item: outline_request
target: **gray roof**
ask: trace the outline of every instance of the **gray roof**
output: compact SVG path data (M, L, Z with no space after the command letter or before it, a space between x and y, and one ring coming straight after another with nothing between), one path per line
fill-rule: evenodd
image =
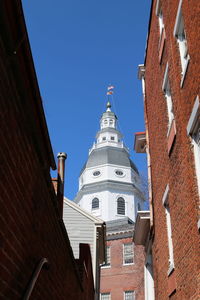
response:
M135 226L134 222L130 219L127 217L126 217L119 219L106 222L106 226L107 240L114 240L118 239L127 238L133 237L134 226Z
M115 220L107 221L106 224L107 233L115 231L120 231L124 230L122 231L133 230L134 228L134 223L130 218L126 217L123 218Z
M93 150L89 156L89 157L86 163L81 171L81 173L87 168L98 166L105 164L110 164L128 167L130 167L137 173L139 172L138 171L135 165L131 160L128 153L127 153L125 149L121 148L107 146L107 147L98 148Z

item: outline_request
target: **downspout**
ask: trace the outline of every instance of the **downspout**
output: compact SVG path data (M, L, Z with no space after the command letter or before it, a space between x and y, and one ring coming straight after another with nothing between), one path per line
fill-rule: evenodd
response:
M146 132L146 145L147 161L148 179L148 183L149 199L150 217L150 227L152 231L153 225L153 205L152 186L151 165L151 160L149 148L149 137L148 126L147 109L146 104L145 85L145 66L143 65L139 65L139 79L142 80L142 90L144 106L144 116Z
M57 156L58 160L58 171L57 184L58 182L57 191L57 197L58 207L61 219L62 219L63 215L63 209L64 191L64 181L65 165L65 161L67 157L67 154L63 152L59 152Z

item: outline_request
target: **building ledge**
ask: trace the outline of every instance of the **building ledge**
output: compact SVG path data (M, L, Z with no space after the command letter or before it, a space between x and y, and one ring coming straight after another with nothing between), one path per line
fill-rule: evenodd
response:
M135 229L133 239L135 244L137 245L141 245L145 246L146 242L150 229L150 211L138 211L138 212L135 225Z
M134 149L136 153L144 153L146 152L145 147L146 149L146 133L144 132L136 132L135 135L134 145Z

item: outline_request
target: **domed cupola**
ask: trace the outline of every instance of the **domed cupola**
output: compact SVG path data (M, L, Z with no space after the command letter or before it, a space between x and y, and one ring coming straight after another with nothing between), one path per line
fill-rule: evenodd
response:
M102 115L100 121L100 129L96 135L96 140L90 150L88 159L80 173L79 182L79 191L76 196L75 201L83 208L106 221L121 218L127 216L134 221L137 208L143 206L143 198L139 188L139 184L140 180L138 171L136 167L129 157L129 152L122 140L122 134L117 129L117 117L111 110L111 103L107 101L106 110Z

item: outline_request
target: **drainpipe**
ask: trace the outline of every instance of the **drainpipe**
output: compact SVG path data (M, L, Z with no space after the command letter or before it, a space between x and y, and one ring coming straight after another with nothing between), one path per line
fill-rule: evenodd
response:
M67 154L63 152L59 152L57 156L58 160L58 175L57 180L58 184L57 189L57 198L59 211L61 219L62 219L63 215L63 207L64 189L64 181L65 165L65 161L67 157Z
M147 159L148 177L148 183L149 199L150 217L150 224L151 230L153 227L153 204L152 199L153 201L152 190L152 185L151 166L151 160L149 148L149 138L148 125L147 110L146 106L145 87L145 66L143 65L139 65L138 79L142 80L142 89L144 105L144 114L146 133L146 147Z

